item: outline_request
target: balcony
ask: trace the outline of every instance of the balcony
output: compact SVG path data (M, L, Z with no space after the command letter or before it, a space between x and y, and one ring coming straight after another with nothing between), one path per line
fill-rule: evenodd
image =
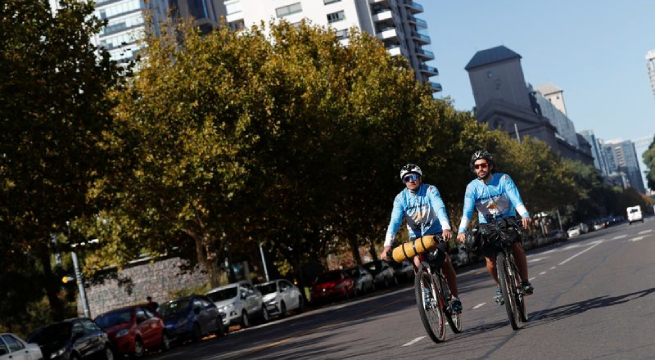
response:
M429 84L433 92L441 92L443 90L441 84L439 83L433 82L429 82Z
M422 19L416 17L410 14L407 18L409 23L416 26L416 27L423 28L427 28L428 26L426 21Z
M385 9L374 14L372 18L374 22L391 21L393 20L393 12L389 9Z
M421 13L424 11L423 6L411 0L405 0L404 3L408 9L409 12L413 14L420 13Z
M393 45L388 47L387 46L387 51L390 55L395 56L402 56L402 54L401 47L398 45Z
M388 5L388 0L369 0L368 3L371 4L384 4Z
M420 70L421 72L429 77L432 76L437 76L439 73L437 68L435 67L424 64L421 64L420 66Z
M434 57L434 53L431 51L420 48L416 48L415 50L418 57L424 61L432 60L436 57Z
M395 28L393 27L389 27L387 28L381 29L376 35L377 38L384 41L384 40L397 39L398 39L398 36Z
M431 40L429 36L422 34L419 33L415 31L412 31L412 38L417 41L419 45L426 45L431 43Z

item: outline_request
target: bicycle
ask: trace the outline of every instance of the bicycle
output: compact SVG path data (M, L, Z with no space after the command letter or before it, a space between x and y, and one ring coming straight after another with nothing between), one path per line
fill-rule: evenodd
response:
M489 241L496 246L496 265L500 287L505 306L511 327L515 330L521 329L520 323L528 322L528 316L525 295L522 285L523 280L514 258L512 247L513 242L512 235L508 232L513 229L520 236L521 232L516 220L504 218L487 218L489 225L487 228L486 241Z
M413 264L415 272L415 283L414 288L420 318L426 331L430 337L436 344L445 341L446 335L446 321L450 326L451 330L456 334L461 332L462 328L461 315L459 312L453 312L450 306L449 298L450 298L445 278L441 270L441 266L446 257L446 253L437 248L428 252L419 253L420 264L418 268ZM438 242L444 241L440 236L434 236L434 240ZM421 242L429 236L425 236L414 241Z

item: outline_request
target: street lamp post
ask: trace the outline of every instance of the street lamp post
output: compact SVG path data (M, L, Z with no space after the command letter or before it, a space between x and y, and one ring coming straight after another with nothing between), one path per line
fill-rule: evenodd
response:
M267 270L267 266L264 254L263 249L261 245L259 245L260 255L261 253L262 262L266 280L266 282L269 282L269 275Z
M87 299L83 281L83 277L80 269L77 255L75 251L71 249L71 253L74 269L75 276L78 286L80 300L82 304L85 317L90 318L91 316L88 301ZM66 223L68 227L68 237L70 242L70 223L68 220ZM72 248L76 248L77 244L72 244ZM95 239L88 242L99 242Z

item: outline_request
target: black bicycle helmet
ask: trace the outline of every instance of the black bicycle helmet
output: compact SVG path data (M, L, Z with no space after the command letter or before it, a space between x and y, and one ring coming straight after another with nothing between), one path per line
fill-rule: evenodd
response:
M402 180L406 174L411 173L415 173L421 176L422 178L422 171L419 166L415 164L409 163L402 167L400 173L400 179Z
M473 172L474 168L474 162L480 159L484 159L491 165L493 165L493 158L491 154L487 151L482 149L477 151L472 155L470 163L470 167Z

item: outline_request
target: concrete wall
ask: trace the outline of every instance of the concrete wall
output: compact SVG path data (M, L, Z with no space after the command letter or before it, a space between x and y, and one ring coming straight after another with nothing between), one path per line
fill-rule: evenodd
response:
M86 292L92 319L100 314L116 308L132 304L145 302L148 295L152 296L154 301L161 303L169 300L171 292L203 285L209 282L208 276L198 268L192 272L182 273L180 266L184 261L179 258L160 259L153 263L147 262L128 267L117 273L113 279L109 279L100 284L87 284ZM83 314L82 304L78 301L78 314Z

